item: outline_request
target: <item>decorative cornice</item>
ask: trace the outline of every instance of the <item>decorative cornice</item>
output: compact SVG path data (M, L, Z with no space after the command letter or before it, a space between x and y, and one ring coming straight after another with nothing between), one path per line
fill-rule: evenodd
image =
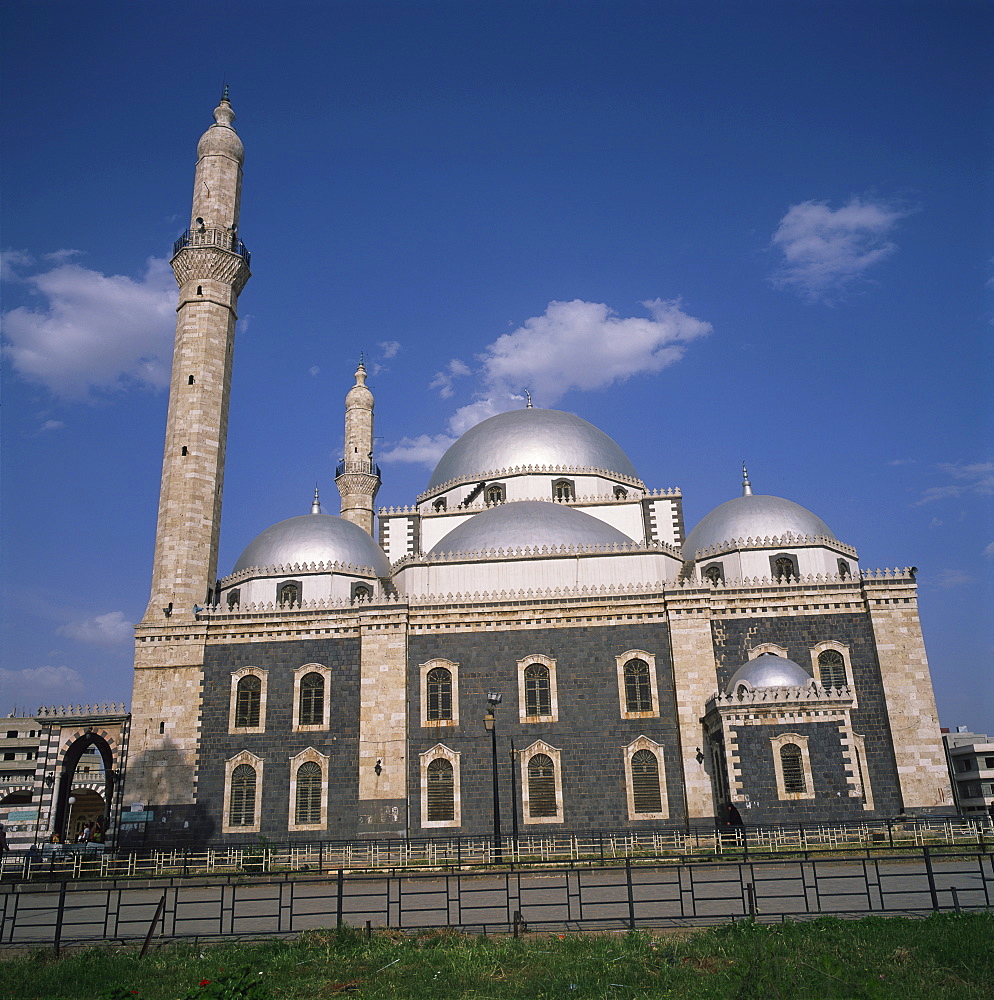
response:
M71 718L103 716L118 716L127 714L126 705L122 703L106 703L90 705L80 705L40 706L34 718L62 717Z
M391 570L395 573L407 566L452 563L505 561L510 559L521 560L585 556L641 555L665 554L681 560L679 549L665 542L657 541L645 545L633 541L629 543L618 543L591 545L578 545L526 546L518 548L502 548L456 552L405 554L394 564Z
M418 503L431 499L457 486L471 483L475 484L483 480L495 480L512 476L533 475L553 475L558 476L581 475L590 475L599 476L621 484L629 484L644 491L645 487L641 480L612 471L596 467L577 467L546 465L525 465L480 472L455 478L417 496Z
M848 686L837 688L825 688L815 683L802 686L745 688L733 693L714 692L708 699L705 705L705 711L735 709L742 707L770 707L775 705L800 704L810 707L823 703L834 706L844 702L853 703L853 690Z
M819 547L833 549L858 560L858 555L856 549L832 537L816 535L798 535L791 532L780 536L751 537L731 539L700 549L695 550L693 558L698 561L734 551L796 547Z
M298 576L337 573L374 579L379 578L373 567L342 563L337 561L329 562L282 564L258 567L246 567L218 581L218 587L223 588L251 579L284 576Z

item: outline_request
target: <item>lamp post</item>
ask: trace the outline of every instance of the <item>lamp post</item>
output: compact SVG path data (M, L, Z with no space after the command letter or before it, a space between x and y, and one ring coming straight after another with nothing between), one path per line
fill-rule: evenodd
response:
M513 852L517 850L518 832L518 826L516 772L517 761L516 756L517 752L512 738L510 742L511 780L512 812L512 861L514 856Z
M75 796L70 795L67 801L67 817L63 842L68 844L72 828L72 819L73 809L76 802Z
M488 711L485 717L485 729L491 733L492 761L493 815L494 856L498 863L502 862L502 856L498 770L495 710L502 700L502 694L490 690L487 695L488 703Z

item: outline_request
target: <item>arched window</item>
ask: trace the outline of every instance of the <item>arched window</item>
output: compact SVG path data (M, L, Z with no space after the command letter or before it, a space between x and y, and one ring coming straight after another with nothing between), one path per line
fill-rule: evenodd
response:
M556 817L558 813L556 797L555 766L550 757L545 754L536 754L528 761L528 782L529 800L528 805L530 817Z
M786 580L791 577L798 578L799 574L796 558L786 553L771 557L771 569L774 579L781 579Z
M227 593L226 600L228 610L231 611L240 605L240 590L236 588Z
M445 511L447 508L447 499L445 496L434 501L432 505L434 511Z
M526 716L532 717L552 715L550 673L548 667L538 663L532 663L525 668L524 677Z
M560 479L553 482L553 498L558 501L571 501L575 500L575 486L572 480L565 479Z
M785 743L780 748L780 756L784 787L786 793L804 793L806 789L801 749L795 743Z
M455 812L454 805L454 775L452 763L444 758L436 758L427 765L427 822L443 821L453 821Z
M236 695L235 718L234 723L236 728L254 728L259 726L260 722L261 691L262 687L260 678L252 673L243 677L238 681Z
M840 688L847 685L847 678L844 659L841 653L833 649L828 649L821 652L818 656L819 675L822 686L826 688Z
M653 708L652 701L649 665L640 659L632 659L625 664L624 671L626 703L626 711L631 712L651 712Z
M626 499L628 496L628 492L624 487L616 485L614 488L613 493L615 499Z
M229 826L253 826L255 822L256 772L254 768L247 764L242 764L235 767L230 780L229 811Z
M721 563L714 563L707 566L703 572L704 577L713 585L717 585L723 582L723 569Z
M299 605L301 596L301 587L299 583L294 581L287 581L279 585L277 591L277 603L289 605L295 604Z
M485 495L485 501L488 505L504 503L506 496L505 486L499 484L491 484L486 488Z
M352 590L352 599L355 601L368 601L372 599L373 593L372 587L366 584L354 583Z
M851 570L850 565L847 560L839 559L837 561L839 577L843 579L849 579L851 576Z
M294 824L298 825L317 824L321 822L321 803L322 781L321 767L313 761L304 762L296 771L296 795Z
M452 720L452 674L447 668L435 668L428 672L426 681L427 697L427 707L426 718L431 721Z
M324 721L324 704L325 680L323 676L316 672L309 672L301 679L299 689L299 725L322 725Z
M660 813L662 809L658 761L656 755L647 749L642 749L633 754L631 762L634 813Z

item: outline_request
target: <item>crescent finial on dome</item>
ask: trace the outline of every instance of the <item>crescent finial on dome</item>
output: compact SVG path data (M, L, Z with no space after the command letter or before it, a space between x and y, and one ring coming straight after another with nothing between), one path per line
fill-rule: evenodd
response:
M742 468L743 474L743 480L742 484L743 492L742 496L751 496L753 493L745 461L743 460Z
M322 513L319 495L319 488L317 483L315 486L313 499L310 512L312 514L320 514Z

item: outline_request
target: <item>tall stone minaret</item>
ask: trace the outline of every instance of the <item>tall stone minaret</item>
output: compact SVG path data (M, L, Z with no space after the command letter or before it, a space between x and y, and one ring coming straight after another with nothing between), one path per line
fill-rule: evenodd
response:
M355 384L346 395L345 434L344 458L337 468L335 481L341 496L341 517L355 524L371 535L373 534L374 500L381 482L378 469L373 460L373 420L374 396L365 384L366 370L361 359L355 374Z
M244 149L232 125L235 118L226 88L210 127L199 140L190 229L177 241L171 264L180 289L160 494L151 599L145 615L145 622L192 618L194 604L206 603L216 575L237 298L250 276L249 254L237 235Z

